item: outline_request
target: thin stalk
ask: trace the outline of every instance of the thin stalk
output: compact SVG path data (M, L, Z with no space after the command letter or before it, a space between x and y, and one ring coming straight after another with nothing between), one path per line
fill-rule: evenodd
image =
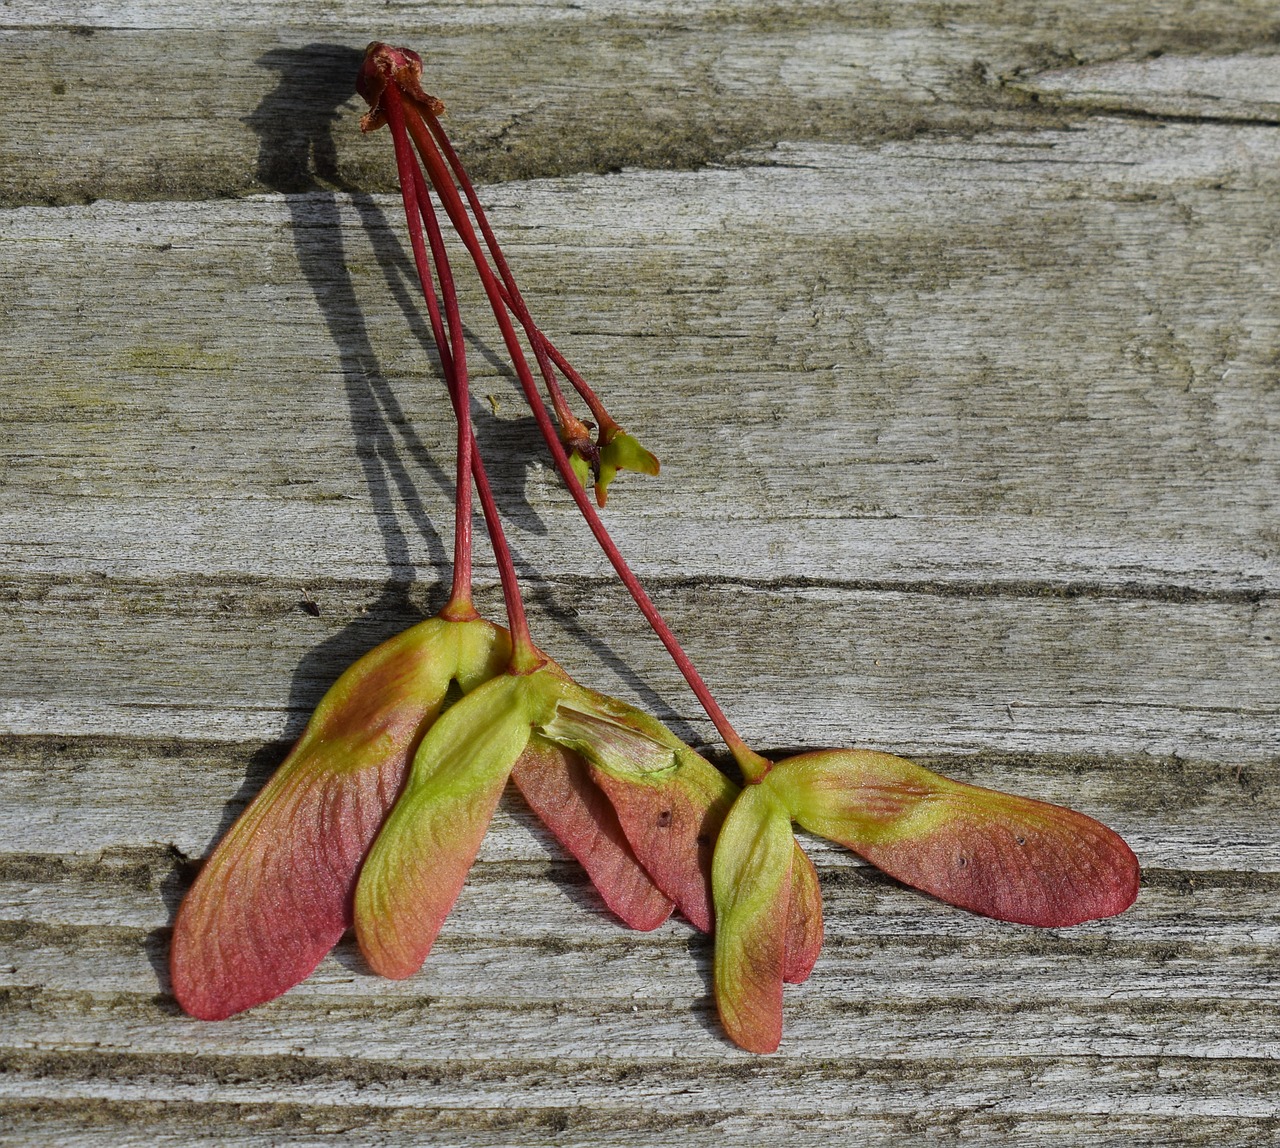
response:
M605 431L617 432L622 429L610 415L597 395L576 370L541 331L535 328L539 337L541 338L552 361L556 365L587 404L597 422L600 429L600 442L607 442Z
M428 110L422 108L422 115L454 175L469 205L508 295L507 305L520 321L537 355L539 346L543 347L551 361L559 368L588 406L602 431L607 428L619 429L596 394L560 353L533 321L467 172L437 117Z
M472 483L472 452L465 349L447 260L442 264L439 259L441 291L445 296L450 338L446 338L424 241L422 222L430 217L429 231L435 220L429 201L423 203L424 182L404 128L402 111L398 106L388 116L413 255L428 312L429 319L456 416L458 430L453 575L450 599L440 614L449 620L462 621L479 617L473 602L473 553L471 493ZM432 246L434 252L439 229L436 223Z
M602 550L703 707L748 780L758 780L769 770L770 763L750 749L733 727L682 647L616 546L575 474L542 399L507 311L507 299L489 267L464 206L442 158L414 105L410 115L398 117L400 123L405 123L452 224L471 255L511 358L522 388L559 473ZM401 107L401 96L394 83L386 88L388 123L394 123L392 109Z
M498 511L474 435L471 441L476 485L502 585L512 643L512 653L508 671L518 675L532 672L545 665L547 660L532 642L519 587L518 579Z
M546 662L533 644L514 566L471 423L465 340L451 267L425 179L409 145L402 108L398 99L387 100L387 121L392 136L414 258L458 426L458 452L455 510L455 555L453 593L441 616L460 621L479 617L472 600L471 487L474 478L499 572L512 642L511 670L518 673L529 672ZM431 262L434 261L448 325L448 340L433 286ZM423 234L424 222L433 260L428 260Z
M490 282L485 285L492 305L497 307L490 286L496 286L485 256L445 162L434 144L423 119L424 110L410 100L404 118L419 153L427 167L429 179L436 190L455 229L463 240L478 269L483 265L482 279L487 275ZM530 341L559 424L571 441L586 445L589 441L586 427L570 409L561 391L549 358L543 346L545 339L530 336ZM506 295L498 288L498 296L504 308L512 303L522 326L537 330L511 277ZM388 84L387 94L404 108L400 93L394 84ZM504 259L499 266L506 269L506 278L511 276Z
M414 107L423 118L458 180L499 273L508 298L508 305L524 328L544 379L559 423L567 431L582 434L586 430L572 412L564 398L546 349L546 340L534 323L472 185L436 116L428 109Z
M441 287L450 337L452 361L457 366L451 387L458 429L458 479L456 511L457 529L466 532L467 540L465 577L468 591L471 585L471 482L473 469L482 465L474 436L471 416L468 372L466 366L465 334L460 315L455 285L446 249L425 179L415 159L411 166L419 213L425 224L432 257ZM410 152L407 136L401 135L402 147ZM439 342L440 333L434 324L433 333ZM514 594L519 608L518 585ZM455 565L455 584L460 576ZM523 608L517 611L523 620ZM528 638L526 624L524 634Z

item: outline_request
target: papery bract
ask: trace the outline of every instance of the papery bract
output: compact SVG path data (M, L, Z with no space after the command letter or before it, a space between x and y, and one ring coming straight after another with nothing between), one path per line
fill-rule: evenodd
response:
M618 431L600 448L599 473L595 483L595 492L598 504L602 507L606 506L608 489L620 470L627 470L655 477L660 473L660 465L657 458L632 435Z
M203 1019L221 1019L275 997L307 977L351 923L351 899L361 862L400 789L409 760L424 730L437 716L453 681L466 691L500 671L510 654L505 631L480 619L461 622L432 618L383 643L348 668L321 701L296 747L208 858L184 900L174 926L170 963L174 993L185 1012Z
M633 436L621 430L615 424L602 433L600 443L593 449L594 461L588 459L581 448L570 451L569 458L575 475L584 487L593 483L597 504L602 508L606 505L608 490L620 470L628 470L656 477L660 472L659 460Z

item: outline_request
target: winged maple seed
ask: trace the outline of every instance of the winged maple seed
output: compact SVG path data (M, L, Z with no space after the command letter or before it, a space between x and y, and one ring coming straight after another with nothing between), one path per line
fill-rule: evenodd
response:
M510 656L506 632L480 619L453 621L438 617L424 621L376 648L350 667L323 698L300 741L264 789L229 830L201 870L175 918L170 975L178 1002L190 1015L218 1020L273 998L307 977L351 925L351 896L361 864L400 788L418 741L440 711L451 683L466 691L502 671Z
M782 994L787 937L778 925L790 914L792 820L814 834L841 843L890 875L951 904L1001 920L1039 926L1066 926L1117 914L1132 905L1138 892L1139 868L1133 853L1115 831L1074 810L949 780L898 756L867 750L833 750L803 754L780 761L744 790L729 814L715 850L713 875L716 921L714 976L718 1010L731 1039L752 1052L774 1052L782 1035Z
M391 126L412 233L415 213L432 225L428 180L476 265L524 392L558 470L601 547L727 744L748 784L739 796L696 755L678 755L673 769L610 769L609 744L629 739L602 731L596 719L559 712L552 722L570 746L581 749L591 731L590 776L611 800L628 842L655 882L701 928L714 924L705 897L706 848L716 832L713 867L717 1001L730 1036L747 1049L770 1052L781 1039L781 983L806 977L822 945L821 900L814 868L791 835L792 820L842 842L899 878L960 906L1009 920L1042 925L1073 923L1119 912L1136 897L1138 872L1134 855L1115 833L1079 813L949 781L900 758L868 751L836 751L800 756L774 765L751 750L732 725L622 556L585 494L586 479L593 474L601 507L616 465L657 473L656 461L619 428L533 322L464 169L438 120L443 105L421 90L421 59L413 52L374 42L367 51L359 87L372 108L362 127ZM586 399L602 430L594 453L558 389L552 362ZM507 311L518 317L541 371L560 430L547 415ZM671 841L673 825L684 847L653 855L654 841ZM413 159L409 137L426 167L426 177ZM484 239L483 249L467 214L468 206Z
M1075 811L946 779L904 759L872 750L826 750L769 762L740 737L621 554L584 490L591 479L601 508L619 468L657 474L658 461L612 419L594 392L534 323L468 177L438 120L444 105L421 89L421 59L410 50L370 44L357 86L371 106L362 128L390 127L413 254L458 429L453 592L445 610L364 656L326 694L295 750L214 851L177 914L171 963L177 1000L193 1015L215 1020L270 999L306 977L351 924L370 967L390 977L408 977L421 966L461 889L508 778L586 871L611 910L633 929L655 929L677 907L697 928L715 931L714 993L727 1034L746 1050L769 1053L781 1040L783 984L807 978L823 945L821 897L816 870L793 835L792 824L846 846L896 878L954 905L1007 921L1044 926L1070 925L1123 911L1138 893L1138 862L1116 833ZM511 555L471 425L464 331L432 190L475 265L527 401L563 480L605 554L724 739L746 783L742 790L647 713L576 683L532 642ZM508 629L479 618L471 599L471 493L478 492L502 585ZM598 432L574 414L559 386L562 377L586 404ZM534 354L555 420L547 411L512 318Z

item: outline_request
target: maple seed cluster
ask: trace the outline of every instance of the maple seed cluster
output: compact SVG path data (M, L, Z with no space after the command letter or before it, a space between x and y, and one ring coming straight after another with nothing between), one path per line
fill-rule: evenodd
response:
M618 550L585 489L590 481L600 508L620 469L657 475L658 461L609 416L602 402L533 321L469 178L440 123L444 105L422 90L419 55L375 42L368 49L356 86L370 107L361 129L390 128L413 255L458 432L453 583L442 612L378 646L350 667L324 696L295 749L210 855L177 914L171 954L172 983L179 1003L192 1016L216 1021L272 999L307 977L350 927L371 970L388 977L407 978L421 967L467 876L507 780L586 871L608 908L629 928L651 931L677 909L696 929L714 933L714 995L727 1036L750 1052L773 1052L781 1042L783 985L807 979L824 940L818 874L793 834L792 824L843 845L907 885L973 912L1028 925L1063 926L1120 913L1137 897L1138 863L1119 835L1079 812L946 779L898 756L867 750L818 750L771 763L738 735ZM736 760L742 788L642 710L580 685L534 645L501 522L472 429L464 331L437 208L461 241L479 277L520 383L559 473L610 562L685 677ZM472 491L478 498L501 578L507 627L480 617L472 600ZM590 420L575 416L563 383L586 405Z

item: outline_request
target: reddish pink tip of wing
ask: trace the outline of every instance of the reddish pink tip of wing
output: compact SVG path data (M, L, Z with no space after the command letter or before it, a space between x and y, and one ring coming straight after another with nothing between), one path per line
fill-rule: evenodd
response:
M783 1028L783 1009L782 1004L783 978L770 975L777 970L755 970L752 980L744 980L736 989L751 1006L735 1013L723 1000L718 1003L719 1016L727 1034L736 1045L751 1053L768 1054L775 1052L780 1045Z
M783 980L793 984L803 983L809 976L821 952L824 936L821 893L817 874L812 863L798 842L796 841L792 866L790 898L788 902Z
M662 924L670 914L674 903L653 884L629 845L611 803L592 781L580 756L553 744L531 742L514 766L511 777L532 810L562 844L582 865L607 906L630 928L648 932Z
M1062 927L1115 915L1130 907L1138 894L1140 870L1136 857L1118 834L1095 820L1070 809L981 790L982 800L957 804L954 814L923 840L904 840L887 847L858 847L858 852L889 874L950 903L993 918L1043 927Z
M590 768L591 777L610 799L627 839L638 860L661 891L674 902L684 916L700 931L712 932L714 924L710 877L713 848L728 807L720 804L706 805L676 780L662 786L621 780L594 767Z
M318 779L296 774L283 786L266 789L229 832L202 868L175 921L170 960L173 991L183 1011L199 1019L219 1020L272 999L308 977L351 923L351 900L360 864L398 790L404 767L403 754L395 759L349 775L331 774Z

